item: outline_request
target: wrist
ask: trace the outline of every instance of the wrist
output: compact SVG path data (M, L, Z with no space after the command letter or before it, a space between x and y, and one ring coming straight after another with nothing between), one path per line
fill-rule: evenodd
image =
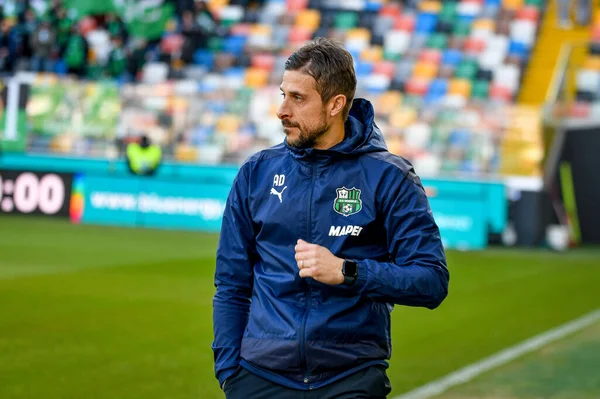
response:
M348 259L344 259L342 266L343 284L348 286L352 286L356 281L358 274L358 265L356 261Z

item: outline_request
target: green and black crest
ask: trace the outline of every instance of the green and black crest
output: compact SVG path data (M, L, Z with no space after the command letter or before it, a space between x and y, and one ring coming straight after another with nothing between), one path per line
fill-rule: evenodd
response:
M360 198L361 190L354 187L352 189L348 189L344 187L336 189L337 196L334 202L334 210L338 213L344 216L349 216L353 214L358 213L362 208L362 202Z

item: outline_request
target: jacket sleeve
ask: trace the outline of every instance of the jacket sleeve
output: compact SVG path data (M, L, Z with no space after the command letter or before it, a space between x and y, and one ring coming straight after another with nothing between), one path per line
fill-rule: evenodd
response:
M214 340L212 346L215 364L215 374L221 386L228 377L235 373L240 361L240 349L242 337L247 324L250 307L253 284L253 258L255 258L255 250L253 234L253 227L248 205L248 183L247 168L242 167L235 179L227 201L223 217L221 232L217 252L215 279L216 292L213 299L213 324Z
M385 218L384 225L391 262L380 262L367 259L358 261L358 277L352 287L363 295L367 296L374 300L403 305L421 307L432 309L438 307L448 294L449 273L446 264L446 258L439 231L432 214L427 197L419 179L412 169L403 179L388 179L390 183L378 191L383 193L379 201L381 214Z

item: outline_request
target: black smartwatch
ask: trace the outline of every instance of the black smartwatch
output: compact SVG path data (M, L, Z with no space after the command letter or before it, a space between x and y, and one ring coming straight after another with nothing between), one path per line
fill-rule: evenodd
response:
M344 260L342 268L342 273L344 277L344 281L343 284L349 286L355 283L358 273L358 266L356 262L352 260Z

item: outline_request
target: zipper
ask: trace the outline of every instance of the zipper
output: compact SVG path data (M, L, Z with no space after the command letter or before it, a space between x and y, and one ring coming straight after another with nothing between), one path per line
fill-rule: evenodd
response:
M311 296L311 286L306 282L307 286L306 297L306 306L300 331L300 350L301 364L302 368L306 369L307 364L306 360L305 345L305 333L306 323L308 318L308 314L310 310ZM311 243L311 226L312 222L311 218L312 208L312 200L314 188L314 183L316 175L316 169L313 164L312 170L309 199L308 204L307 233L307 241ZM305 374L304 382L307 383L308 381L307 375Z

